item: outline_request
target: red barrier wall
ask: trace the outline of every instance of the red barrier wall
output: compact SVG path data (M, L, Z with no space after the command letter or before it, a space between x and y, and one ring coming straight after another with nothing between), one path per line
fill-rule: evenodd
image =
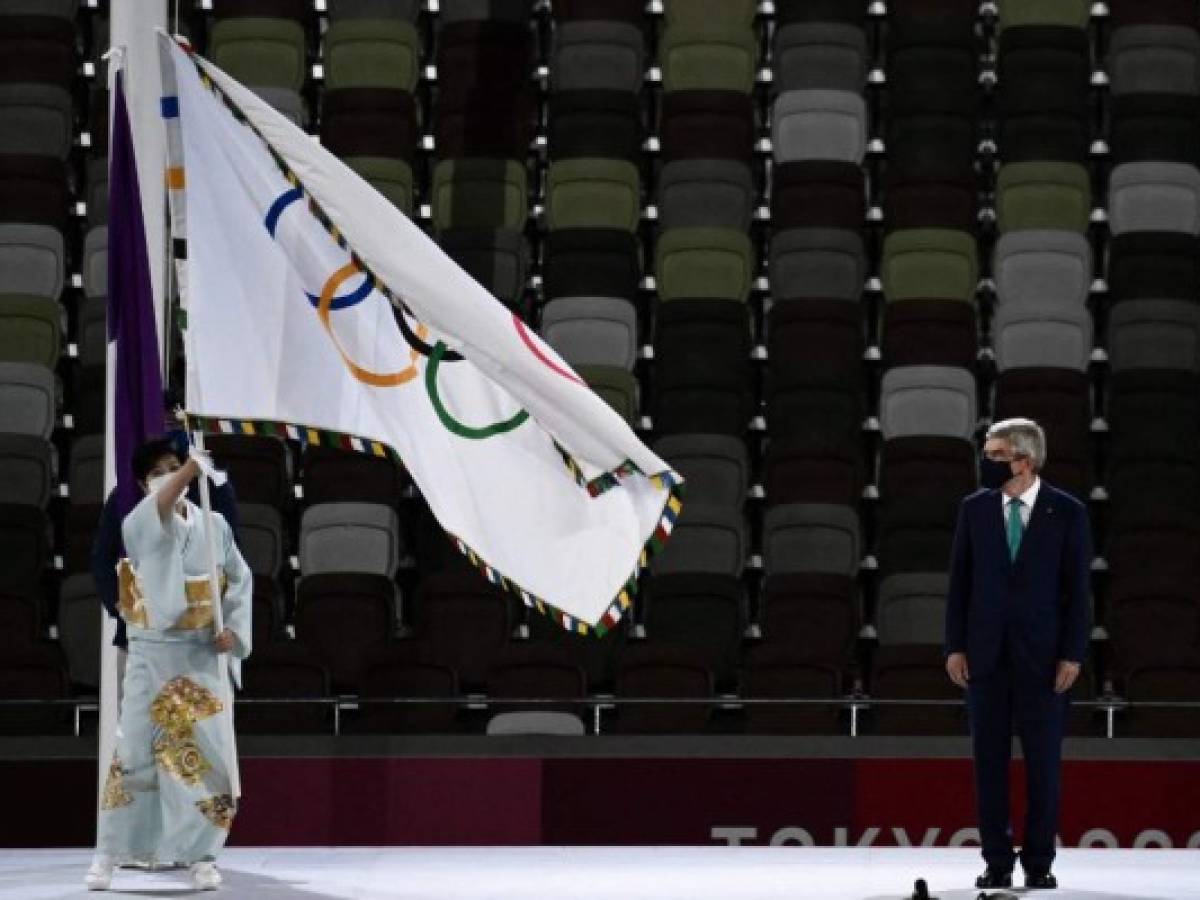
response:
M971 761L963 759L740 759L498 758L255 758L242 759L245 798L232 837L238 845L538 845L871 844L880 846L974 844ZM1064 765L1062 840L1066 846L1200 846L1200 761L1068 761ZM89 760L0 762L0 792L20 815L0 817L0 846L80 846L92 843L96 766ZM1021 765L1017 762L1013 802L1020 811Z

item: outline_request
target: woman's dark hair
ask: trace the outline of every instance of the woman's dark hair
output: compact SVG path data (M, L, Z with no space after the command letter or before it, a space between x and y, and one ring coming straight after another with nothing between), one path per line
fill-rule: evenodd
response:
M133 453L131 464L133 473L138 482L144 482L156 463L165 456L171 456L178 459L178 452L176 446L171 440L164 438L156 438L148 441L139 446Z

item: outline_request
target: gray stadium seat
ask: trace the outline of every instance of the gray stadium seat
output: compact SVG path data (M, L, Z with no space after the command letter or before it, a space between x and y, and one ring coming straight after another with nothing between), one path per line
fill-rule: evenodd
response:
M106 297L108 292L107 281L108 246L108 229L106 225L90 228L85 237L83 253L82 274L85 293L88 298Z
M972 440L977 420L977 394L974 376L968 370L938 366L907 366L890 369L883 374L880 402L880 420L884 439L914 436L936 436L953 437Z
M641 89L644 72L645 43L641 30L626 21L564 21L556 26L551 61L551 83L555 91L574 90L601 90L637 93Z
M861 28L848 24L832 22L793 22L776 29L773 42L773 89L782 92L794 90L825 89L861 93L865 87L869 52L866 34Z
M255 86L250 89L258 96L287 118L298 127L305 128L307 121L307 115L303 99L297 91L285 87Z
M652 445L655 452L685 478L687 502L741 509L745 501L750 481L750 461L745 441L738 437L712 434L679 434L662 437Z
M79 303L79 321L76 341L78 348L80 363L83 367L101 366L105 365L107 346L107 297L86 297Z
M696 503L687 504L675 525L670 539L664 551L651 561L650 568L654 576L681 573L707 573L740 576L744 568L747 544L746 522L742 510Z
M579 717L570 713L556 712L521 711L496 714L490 718L486 727L486 734L490 736L509 735L583 736L586 732L584 724Z
M542 308L541 334L566 362L573 366L612 366L632 371L638 355L638 328L636 307L625 299L608 297L565 297L550 301Z
M1082 372L1087 370L1093 345L1093 323L1089 311L1081 305L1074 308L1030 302L1009 302L999 306L991 324L997 369L1002 372L1012 369L1042 367L1073 369Z
M1200 170L1189 164L1157 161L1122 164L1113 169L1110 178L1109 221L1111 233L1115 235L1136 231L1169 231L1200 235Z
M658 221L660 230L683 227L723 227L746 231L750 228L755 205L756 194L750 168L743 163L735 160L698 159L672 161L663 166L658 179Z
M70 680L85 689L99 690L100 680L100 659L104 611L92 577L88 574L75 574L64 579L60 589L58 611L59 638L67 663Z
M32 435L49 440L56 423L59 388L53 371L43 366L30 363L0 362L0 429L6 433Z
M763 562L767 576L794 573L821 573L854 576L858 573L861 553L860 523L857 511L849 506L804 503L775 505L765 512L763 527Z
M300 526L300 568L302 576L314 574L345 573L373 574L393 577L399 567L401 550L398 518L396 512L386 505L369 503L326 503L310 507L302 514Z
M0 16L45 16L66 19L74 22L79 6L79 0L4 0L0 5Z
M1111 370L1116 372L1134 369L1177 370L1200 374L1200 307L1193 301L1153 299L1124 300L1114 306L1109 314L1107 351Z
M54 84L11 83L0 84L0 154L11 154L47 156L65 160L69 154L73 141L73 121L72 100L68 91Z
M777 299L811 298L840 299L856 302L861 298L867 271L866 254L861 236L849 230L805 228L785 230L772 236L769 252L769 274L772 296Z
M948 576L943 573L905 573L888 576L881 581L875 615L878 638L881 645L940 644L944 635L945 601L948 585Z
M861 95L839 90L798 90L781 93L772 106L772 138L774 157L779 162L810 160L830 160L861 163L866 149L868 130L865 100Z
M448 2L442 1L439 7L441 24L474 20L493 20L526 22L531 16L531 0L452 0Z
M247 563L254 575L278 579L285 563L284 534L284 523L281 513L272 506L258 503L240 503L238 507L239 522L238 531L238 545Z
M54 227L31 223L10 223L0 223L0 294L27 294L58 300L62 292L65 275L65 248L62 234Z
M1079 308L1086 304L1093 276L1092 254L1087 238L1081 234L1065 231L1017 230L1002 235L996 243L993 268L998 303L1004 305L1010 302L1072 308Z
M1107 69L1112 90L1116 94L1153 93L1200 94L1200 36L1195 27L1149 24L1121 27L1113 32L1109 46Z
M57 456L53 444L38 436L0 433L0 495L5 503L36 506L45 510L55 484L57 467Z
M100 434L78 436L71 445L68 475L69 492L72 505L100 505L105 501L104 482L105 469L104 456L105 438Z

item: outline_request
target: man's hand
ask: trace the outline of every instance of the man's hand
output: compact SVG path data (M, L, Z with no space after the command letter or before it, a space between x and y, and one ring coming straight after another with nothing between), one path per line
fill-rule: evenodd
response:
M1081 664L1075 662L1064 660L1060 660L1057 665L1057 669L1055 683L1055 692L1060 694L1069 691L1077 679L1081 670Z
M946 670L952 682L961 688L966 689L968 685L969 674L967 658L965 653L959 652L949 654L946 661Z
M213 642L214 649L219 653L225 653L229 652L233 649L234 641L234 635L232 631L228 629L224 629L214 637Z

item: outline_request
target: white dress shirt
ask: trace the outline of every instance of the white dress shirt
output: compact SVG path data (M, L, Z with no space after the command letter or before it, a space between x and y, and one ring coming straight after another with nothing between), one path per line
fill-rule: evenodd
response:
M1016 498L1021 501L1020 512L1024 526L1028 526L1033 507L1040 487L1040 477L1036 477L1030 487ZM1012 498L1007 494L1002 492L1003 501L1001 505L1002 521L1006 529L1009 513L1009 504Z

